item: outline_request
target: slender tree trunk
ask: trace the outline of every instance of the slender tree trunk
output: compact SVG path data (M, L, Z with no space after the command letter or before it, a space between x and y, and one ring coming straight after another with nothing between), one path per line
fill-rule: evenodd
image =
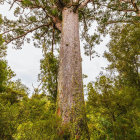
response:
M57 101L58 105L57 109L57 113L62 119L62 125L65 126L69 127L70 130L71 128L71 139L82 139L84 140L89 139L88 134L85 113L85 108L83 91L82 72L82 64L81 66L82 61L80 51L79 27L79 25L78 12L74 13L72 9L70 8L64 8L62 12L62 16L63 20L62 23L62 35L60 51L60 62L59 66L58 85L58 94Z

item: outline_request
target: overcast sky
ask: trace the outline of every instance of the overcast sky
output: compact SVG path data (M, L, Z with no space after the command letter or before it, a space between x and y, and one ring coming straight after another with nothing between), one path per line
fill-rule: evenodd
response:
M40 70L40 60L42 57L42 53L41 49L37 48L36 48L30 44L24 44L24 45L21 50L16 50L12 48L12 45L8 45L7 57L8 63L11 68L16 74L16 79L21 79L24 84L31 89L31 92L33 89L32 84L35 86L37 86L37 80L38 74ZM97 57L93 58L90 62L90 58L84 55L84 51L82 47L82 42L81 45L82 62L83 74L89 75L88 76L88 78L84 80L84 84L86 84L91 81L94 81L99 74L102 69L102 67L106 67L108 63L106 59L102 57L103 53L106 49L106 45L109 41L109 37L106 37L100 45L96 46L95 45L95 50L99 53L100 57ZM9 11L9 5L4 5L6 6L0 6L0 14L4 15L2 16L7 16L7 18L12 19L15 17L11 14L13 13ZM94 30L92 28L90 32L94 32Z

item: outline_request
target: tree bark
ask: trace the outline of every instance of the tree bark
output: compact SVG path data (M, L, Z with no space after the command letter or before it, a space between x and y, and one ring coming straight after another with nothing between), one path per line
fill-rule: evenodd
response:
M59 72L58 77L58 85L57 106L57 113L62 119L62 126L66 126L69 127L70 131L70 139L85 139L83 140L89 139L88 135L88 131L86 122L85 111L85 107L83 91L82 72L82 61L80 51L79 27L79 25L78 12L73 12L72 8L64 8L62 12L62 30L60 52Z

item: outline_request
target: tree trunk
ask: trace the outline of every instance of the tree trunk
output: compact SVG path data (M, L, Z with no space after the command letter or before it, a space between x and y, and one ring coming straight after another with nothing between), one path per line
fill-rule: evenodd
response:
M62 126L68 127L69 130L70 128L70 139L85 139L83 140L89 139L88 135L88 131L86 122L85 111L84 97L83 92L82 71L82 61L80 51L79 27L79 25L78 12L74 13L72 9L70 8L64 8L62 12L62 19L63 17L62 26L62 31L60 51L60 56L58 82L58 87L57 108L57 113L62 119Z

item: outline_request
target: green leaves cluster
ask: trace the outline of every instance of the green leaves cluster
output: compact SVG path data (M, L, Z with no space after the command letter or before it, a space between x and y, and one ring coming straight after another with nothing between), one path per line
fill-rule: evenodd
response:
M124 86L120 88L113 86L113 82L108 79L108 78L104 76L100 78L96 85L94 89L91 83L88 85L89 95L87 104L89 123L89 129L91 134L91 138L96 139L118 139L116 140L123 139L128 139L132 140L135 139L137 140L139 137L139 127L140 129L139 119L140 115L138 109L139 108L136 104L137 100L140 96L139 94L139 90L135 87ZM102 87L102 92L98 92L100 91L100 87Z

